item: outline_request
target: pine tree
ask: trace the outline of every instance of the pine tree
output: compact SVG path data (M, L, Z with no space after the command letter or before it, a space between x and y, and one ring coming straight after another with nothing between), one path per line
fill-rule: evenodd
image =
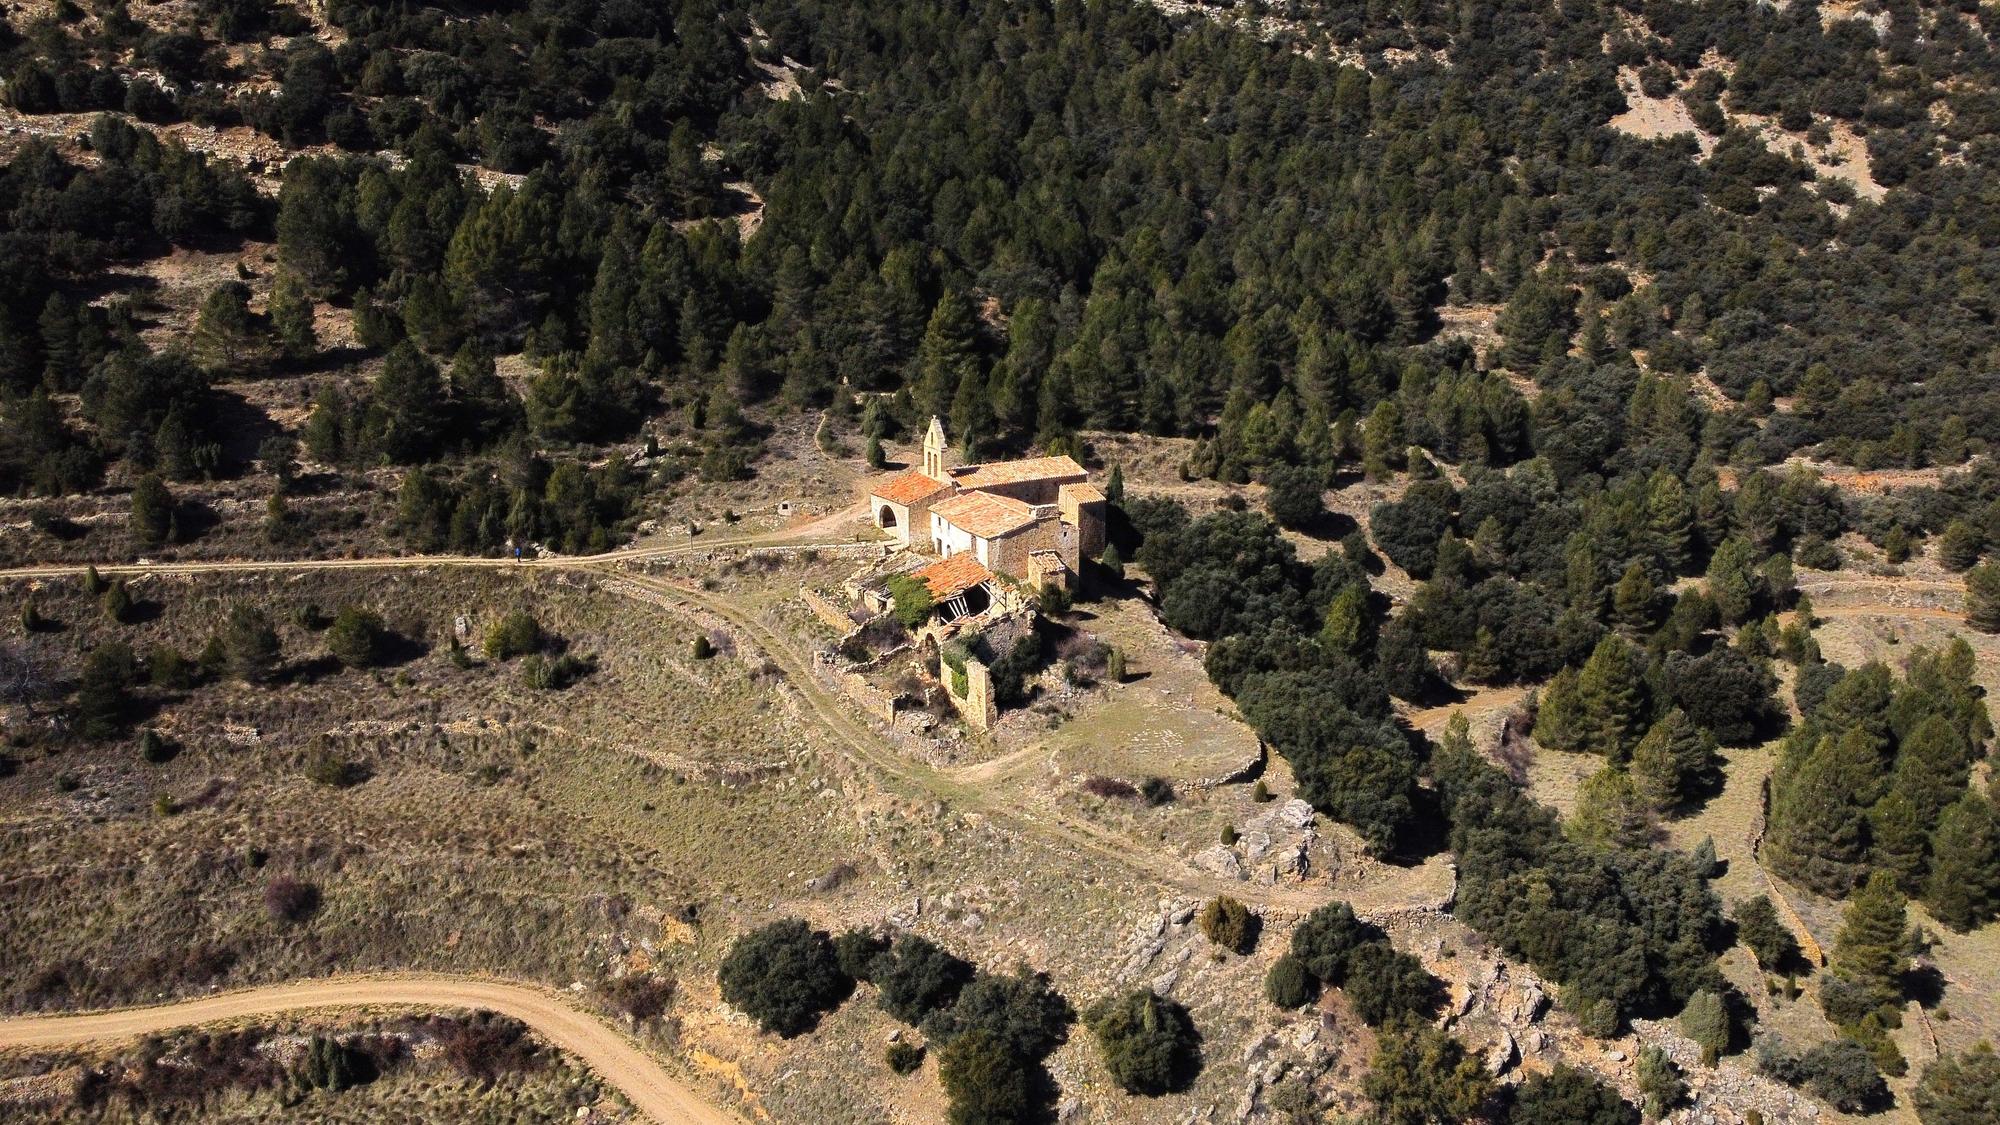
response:
M1896 887L1894 878L1886 872L1875 872L1867 880L1849 902L1827 969L1837 988L1822 982L1821 1003L1836 1023L1857 1023L1865 1013L1894 1006L1900 1000L1907 916L1905 897Z
M56 390L66 390L80 385L85 374L78 346L80 323L75 305L60 292L51 292L43 305L37 324L44 360L41 378L47 386Z
M1940 535L1938 543L1938 559L1945 568L1955 573L1967 570L1977 563L1984 548L1984 537L1973 524L1962 518L1950 521Z
M232 676L247 683L264 684L276 679L282 654L278 638L266 614L261 609L239 604L232 607L227 617L221 637L227 668Z
M1628 759L1643 719L1644 699L1642 685L1634 668L1631 650L1625 642L1613 635L1601 640L1578 675L1576 690L1586 749L1604 756L1612 762L1621 764Z
M204 368L217 375L234 376L244 374L254 363L255 326L248 307L249 289L240 282L230 281L217 286L208 293L199 310L193 334L192 344L194 355Z
M274 278L268 302L268 315L273 335L284 358L293 363L299 363L311 359L318 351L318 342L314 321L314 306L303 282L291 270L280 270Z
M766 393L768 376L754 336L747 325L737 324L731 331L725 344L719 370L724 385L736 404L750 404L761 400Z
M1934 824L1938 815L1963 792L1970 772L1972 753L1963 735L1943 715L1932 715L1919 723L1901 742L1891 778L1891 788L1909 800L1916 820L1924 824Z
M1123 505L1125 497L1125 484L1121 463L1114 463L1110 468L1104 490L1107 503L1114 505Z
M1700 1047L1704 1065L1714 1066L1721 1055L1729 1049L1734 1035L1734 1023L1726 1002L1720 994L1707 988L1694 993L1688 1000L1679 1017L1682 1031Z
M1966 573L1966 609L1968 625L1983 632L1992 633L2000 632L2000 563L1990 560L1973 567Z
M1571 835L1580 840L1606 846L1641 846L1650 841L1654 833L1651 811L1640 796L1629 775L1617 766L1607 765L1584 782L1580 789L1576 809L1568 824Z
M1900 565L1908 560L1912 547L1910 535L1900 524L1891 527L1885 535L1882 544L1883 555L1886 562L1892 565Z
M1367 602L1367 587L1360 582L1343 587L1328 605L1321 633L1321 639L1341 652L1356 656L1372 645L1373 637Z
M1632 633L1639 633L1651 628L1656 618L1657 590L1641 565L1636 561L1629 564L1613 590L1613 613L1619 625Z
M1496 517L1488 516L1482 520L1476 529L1470 543L1471 556L1475 564L1487 572L1496 573L1505 571L1508 559L1505 531Z
M1465 653L1463 674L1468 681L1479 684L1498 683L1505 675L1504 656L1496 635L1490 627L1482 625L1476 629L1473 643Z
M172 536L174 529L174 501L166 486L157 475L147 474L139 479L132 492L129 528L135 542L143 549L156 548L166 543Z
M1656 812L1664 812L1687 803L1712 779L1720 765L1714 741L1679 708L1673 708L1648 731L1634 749L1630 768L1635 786L1642 800Z
M1706 578L1706 591L1713 601L1724 624L1734 625L1750 619L1765 591L1756 567L1756 550L1748 541L1732 538L1722 543L1711 558Z
M1686 567L1692 555L1694 527L1694 514L1685 489L1678 477L1663 468L1655 471L1649 480L1646 502L1647 528L1656 550L1673 573L1678 573Z
M1544 686L1539 695L1532 734L1536 741L1546 748L1563 751L1578 751L1585 747L1587 737L1578 692L1576 670L1565 666Z
M969 302L959 290L946 290L933 309L918 349L918 381L916 387L916 401L919 417L949 417L952 398L969 371L977 370L976 325Z
M1407 440L1404 433L1401 415L1393 400L1383 398L1369 415L1363 430L1363 470L1372 481L1386 479L1395 468L1404 463Z
M1957 931L1967 931L2000 916L2000 817L1989 797L1969 789L1941 815L1931 839L1932 853L1931 875L1923 900L1937 920Z
M406 341L392 348L371 387L371 399L364 423L364 441L371 450L394 462L407 464L426 460L439 449L443 435L444 386L437 367L412 344Z
M1861 805L1856 801L1852 765L1843 760L1838 741L1830 737L1820 739L1789 774L1773 777L1771 805L1762 855L1772 870L1820 894L1838 897L1849 892L1865 871Z
M1872 866L1891 875L1899 889L1909 895L1922 891L1928 861L1926 825L1932 822L1920 818L1916 806L1902 793L1892 790L1873 805L1868 814L1870 837L1868 857Z
M976 363L965 366L953 396L949 418L952 431L968 457L975 457L992 435L994 427L990 402L985 382Z

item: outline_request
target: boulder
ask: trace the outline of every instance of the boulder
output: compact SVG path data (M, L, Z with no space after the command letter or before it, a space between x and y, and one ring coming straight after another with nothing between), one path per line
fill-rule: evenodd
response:
M1214 845L1195 855L1191 862L1198 869L1221 877L1240 880L1244 878L1243 868L1237 855L1231 848L1221 845Z

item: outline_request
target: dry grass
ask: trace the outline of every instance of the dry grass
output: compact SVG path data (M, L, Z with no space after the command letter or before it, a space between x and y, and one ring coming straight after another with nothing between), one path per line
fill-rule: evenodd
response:
M714 625L551 573L432 571L148 579L137 590L160 611L139 626L111 626L71 581L45 583L37 603L67 628L41 637L65 663L107 637L196 651L227 604L242 598L269 608L293 661L310 665L320 641L289 621L295 608L365 602L431 650L381 672L311 670L275 690L220 684L162 701L153 721L185 747L168 765L145 766L129 742L100 747L27 738L18 772L0 781L0 985L15 1006L97 1005L319 973L379 968L485 971L563 986L640 968L678 979L660 1048L706 1078L726 1105L745 1087L778 1119L935 1120L935 1081L889 1079L879 1049L892 1024L864 1000L850 1003L821 1034L789 1044L758 1035L717 1001L713 965L737 932L780 913L802 913L832 930L894 916L985 966L1046 968L1080 1005L1122 984L1131 936L1159 914L1159 889L931 801L896 796L828 740L750 643L708 662L685 659L694 631ZM1272 1014L1235 1012L1256 985L1198 963L1176 994L1195 1008L1216 1049L1195 1091L1152 1106L1114 1095L1083 1038L1058 1055L1059 1078L1103 1120L1147 1120L1233 1097L1242 1073L1234 1023L1261 1024ZM518 604L599 662L599 672L560 695L528 691L513 668L452 666L442 638L460 613L479 626ZM829 558L708 570L733 599L792 629L810 628L792 592L852 566ZM274 922L261 899L266 881L283 874L320 886L324 905L304 924ZM1151 812L1189 845L1212 842L1223 806L1189 801ZM302 765L320 747L365 765L369 780L337 791L307 780ZM807 882L843 865L855 874L835 890L812 891ZM0 590L0 608L12 620L25 587ZM1173 945L1143 967L1148 978L1172 965ZM436 1103L450 1119L480 1115L449 1100ZM158 817L151 803L162 792L182 811ZM1248 809L1247 786L1225 798Z
M207 1122L260 1122L279 1118L324 1122L429 1121L496 1122L530 1120L617 1122L638 1120L617 1091L601 1086L589 1073L527 1037L514 1052L517 1061L475 1074L462 1068L462 1062L502 1062L498 1054L475 1060L453 1044L468 1024L456 1018L406 1017L357 1019L331 1013L306 1019L179 1032L142 1044L50 1053L0 1053L0 1114L20 1123L67 1121L136 1122L169 1119L182 1114ZM365 1051L383 1062L378 1079L337 1093L288 1083L313 1036L324 1036ZM486 1024L511 1035L505 1020Z

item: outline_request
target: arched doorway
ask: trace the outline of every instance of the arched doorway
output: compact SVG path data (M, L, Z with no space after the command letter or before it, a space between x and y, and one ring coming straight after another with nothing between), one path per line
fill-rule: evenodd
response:
M893 529L897 527L897 520L894 510L885 504L879 509L877 527L884 529Z

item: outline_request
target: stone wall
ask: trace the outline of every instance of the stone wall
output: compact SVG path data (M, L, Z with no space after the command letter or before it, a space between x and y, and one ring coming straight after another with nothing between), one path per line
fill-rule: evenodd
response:
M954 688L951 670L941 664L938 674L949 700L967 724L981 731L989 730L997 718L997 709L993 701L992 682L989 667L975 658L968 657L965 662L966 691L962 697Z
M814 615L844 638L856 628L857 623L851 619L845 610L823 595L802 585L799 592L801 598Z
M1041 519L1010 535L992 541L992 550L997 554L989 563L989 570L1018 579L1026 579L1029 572L1029 556L1036 551L1055 551L1073 571L1080 571L1077 530L1056 518Z

